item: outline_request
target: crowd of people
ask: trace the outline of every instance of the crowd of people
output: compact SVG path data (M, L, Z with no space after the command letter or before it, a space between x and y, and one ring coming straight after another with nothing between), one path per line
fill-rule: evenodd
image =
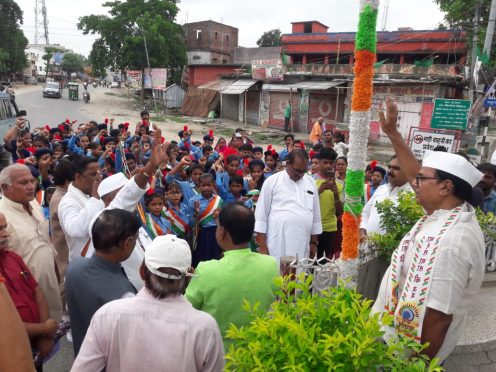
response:
M319 117L310 134L311 149L291 134L284 135L284 148L278 152L270 144L265 148L256 145L240 127L231 138L216 138L212 130L198 140L186 125L175 139L165 139L145 110L132 133L129 123L114 123L114 119L79 124L68 119L54 127L27 128L26 117L20 116L4 138L4 148L12 154L12 164L0 171L0 282L4 283L24 325L38 370L56 350L57 341L70 329L68 336L74 347L74 371L135 371L145 365L150 369L221 371L228 342L225 336L230 324L243 325L250 321L242 308L243 300L259 304L259 310L266 311L274 299L273 280L279 273L279 262L282 257L335 259L340 257L348 149L345 133L327 128ZM430 341L428 355L446 357L454 346L467 306L480 285L484 258L480 231L473 218L473 205L493 214L496 210L496 165L488 163L479 165L479 170L461 155L449 154L440 149L426 157L422 168L394 128L394 105L388 105L388 117L381 117L384 132L391 138L396 154L385 168L373 161L364 171L364 212L360 227L361 242L366 246L369 234L384 233L375 203L388 199L395 201L401 191L415 192L428 217L401 247L398 262L409 261L399 272L386 266L379 274L364 264L360 274L364 296L377 300L376 310L401 311L402 298L390 298L389 286L400 286L400 294L405 282L400 275L415 275L418 261L411 267L412 254L408 242L420 239L422 228L429 232L429 245L444 221L444 209L455 213L455 224L463 225L472 232L461 237L454 228L435 242L440 254L430 254L427 258L439 261L434 277L421 277L430 283L430 301L418 310L424 321L422 341ZM455 288L444 282L438 285L438 277L450 277ZM452 293L449 303L437 297ZM414 297L416 292L406 288L403 292ZM468 253L464 250L476 244L478 248ZM386 268L390 272L379 286Z

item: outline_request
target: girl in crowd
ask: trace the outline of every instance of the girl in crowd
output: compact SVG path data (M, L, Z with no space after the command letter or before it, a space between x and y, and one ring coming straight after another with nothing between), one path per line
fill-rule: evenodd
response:
M160 189L149 189L144 198L146 210L145 214L142 218L143 225L152 240L158 236L169 234L173 231L170 223L163 211L164 207L164 192Z
M198 243L192 245L193 252L192 263L195 268L199 262L215 259L220 259L221 255L221 251L216 239L216 229L217 227L215 218L218 214L218 210L222 207L223 202L220 196L214 194L214 178L212 174L208 173L204 173L200 177L199 183L200 193L192 197L189 202L189 207L195 219L195 226L193 230L193 241Z
M268 150L264 152L265 160L265 164L266 166L264 170L265 176L266 178L276 173L276 169L277 163L279 159L279 154L273 149L272 145L268 145L267 149Z
M189 240L191 229L192 217L188 205L184 200L181 187L177 182L173 181L166 185L166 203L164 208L164 212L166 217L170 223L171 227L172 233L182 239Z
M259 160L253 160L249 163L249 167L250 175L251 179L248 181L248 185L249 191L256 189L257 190L261 190L265 179L264 173L265 165L263 161Z

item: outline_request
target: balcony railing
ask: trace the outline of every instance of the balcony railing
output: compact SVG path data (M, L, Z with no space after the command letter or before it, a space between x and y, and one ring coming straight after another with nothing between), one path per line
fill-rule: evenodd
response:
M434 64L430 66L418 66L411 64L383 64L375 68L375 76L386 75L402 77L409 76L429 76L435 78L443 77L454 78L464 78L463 70L464 66L460 65ZM353 66L348 64L292 64L287 66L286 74L293 75L317 75L340 76L353 76Z

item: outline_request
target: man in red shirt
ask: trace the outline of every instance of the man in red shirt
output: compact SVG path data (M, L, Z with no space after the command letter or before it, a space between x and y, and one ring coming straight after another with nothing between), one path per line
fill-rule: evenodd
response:
M4 283L21 318L24 323L32 348L40 351L42 357L49 355L54 347L54 339L58 326L56 321L48 317L48 305L42 290L39 286L21 257L12 251L8 250L8 241L7 222L4 215L0 212L0 276L4 278Z

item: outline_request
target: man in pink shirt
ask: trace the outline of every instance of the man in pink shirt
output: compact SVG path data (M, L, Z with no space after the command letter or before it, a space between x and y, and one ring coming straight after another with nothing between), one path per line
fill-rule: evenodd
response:
M164 235L156 238L146 249L144 263L141 267L141 274L146 286L134 297L113 301L101 307L94 315L79 353L72 368L72 372L85 371L91 372L104 370L108 372L145 371L222 371L224 363L224 349L218 325L212 316L201 311L195 310L183 295L191 275L191 252L187 242L172 235Z

